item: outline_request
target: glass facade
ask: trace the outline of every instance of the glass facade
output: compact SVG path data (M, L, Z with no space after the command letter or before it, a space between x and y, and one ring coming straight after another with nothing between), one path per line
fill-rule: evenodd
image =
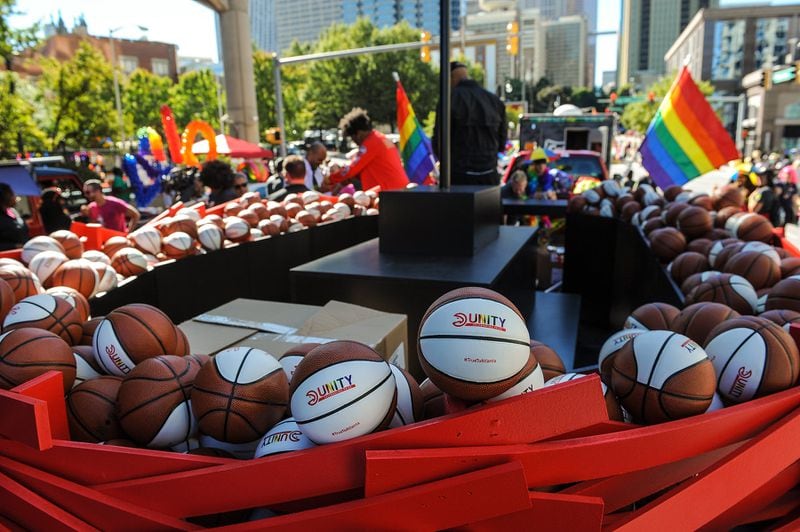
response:
M761 68L781 63L785 54L787 53L787 36L789 28L790 19L787 17L779 18L761 18L756 20L755 51L756 67Z
M343 23L354 23L360 17L368 17L377 27L384 27L391 26L404 20L412 27L428 30L433 35L439 35L439 13L440 5L438 0L342 0ZM451 30L455 31L460 29L460 2L451 2Z
M740 79L743 74L745 31L745 19L718 21L714 23L714 41L711 76L713 80L731 80Z

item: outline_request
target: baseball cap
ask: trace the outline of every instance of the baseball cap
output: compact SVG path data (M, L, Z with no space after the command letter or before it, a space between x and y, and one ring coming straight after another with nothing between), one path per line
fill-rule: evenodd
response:
M450 70L451 72L459 68L467 68L467 65L458 61L451 61L450 64Z

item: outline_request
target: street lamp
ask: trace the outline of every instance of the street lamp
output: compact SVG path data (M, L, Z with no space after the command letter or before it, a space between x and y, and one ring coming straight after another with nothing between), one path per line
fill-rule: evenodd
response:
M115 46L114 33L126 27L125 25L109 30L109 39L111 51L111 57L116 109L118 122L120 145L123 146L125 142L124 124L120 92ZM140 31L144 32L148 31L148 28L140 25L136 25Z

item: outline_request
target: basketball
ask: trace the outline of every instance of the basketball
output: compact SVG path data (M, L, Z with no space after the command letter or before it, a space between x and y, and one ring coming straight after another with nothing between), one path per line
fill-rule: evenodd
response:
M126 247L118 250L113 256L111 265L116 272L126 277L139 275L147 271L148 267L148 261L146 256L140 251L134 248Z
M154 227L150 226L145 226L133 232L128 236L130 240L136 248L145 253L156 255L161 249L162 239L162 235L160 231Z
M258 216L259 220L268 219L269 217L269 212L266 207L263 203L258 202L250 205L249 209L253 212Z
M295 371L290 390L291 411L303 433L317 444L331 443L350 439L387 428L396 412L397 387L390 365L368 346L353 341L334 341L319 346L308 353L298 365Z
M225 237L234 242L241 242L249 239L250 233L250 225L244 220L235 216L231 216L225 219Z
M297 213L296 217L297 221L308 227L312 227L316 225L317 220L314 215L305 210L302 210Z
M713 226L711 217L708 211L702 207L696 206L689 206L681 211L678 215L677 220L677 228L689 239L700 237L712 230Z
M684 210L690 206L686 203L673 203L667 207L663 214L664 220L667 225L672 227L676 227L679 214Z
M712 362L717 378L717 391L725 403L738 403L780 391L796 385L800 369L800 357L797 346L789 334L779 325L767 319L756 317L743 317L721 323L712 331L706 344L706 351Z
M272 214L269 219L274 223L279 226L281 233L288 231L289 223L285 216Z
M39 253L32 258L28 267L39 279L43 283L47 283L48 280L57 269L68 260L67 256L62 253L57 251L47 250Z
M0 278L0 320L4 320L10 310L16 302L16 299L13 291L8 283L4 280Z
M198 227L198 238L200 243L203 248L209 251L213 251L221 249L224 245L225 235L224 231L218 226L212 223L208 223Z
M184 208L179 209L176 213L177 216L184 216L190 218L195 222L197 222L201 219L198 210L191 208L184 207Z
M202 218L198 225L198 230L200 224L205 224L210 223L217 226L221 229L224 229L225 222L219 215L215 214L209 214Z
M560 357L555 351L545 344L531 339L531 350L539 364L542 370L544 382L555 376L567 372L564 363Z
M800 322L800 312L782 309L780 310L770 310L762 313L758 316L769 320L784 328L784 330L789 334L791 323Z
M206 355L190 355L191 350L188 339L184 331L179 328L181 327L174 327L177 334L176 346L173 354L177 356L192 356L194 361L201 365L208 361L209 357Z
M48 287L61 286L65 286L75 289L88 299L94 295L99 283L99 278L97 273L93 267L91 262L83 259L68 260L56 270L49 279L47 285Z
M736 207L725 207L718 210L714 221L715 228L725 229L727 224L728 219L734 215L739 214L742 212L740 208Z
M793 275L800 275L800 258L796 257L789 257L781 259L780 266L781 278L785 278L789 277Z
M77 441L96 443L126 437L117 419L115 410L118 392L122 382L122 378L111 376L101 376L75 386L66 397L67 417L71 439Z
M742 253L747 252L758 252L768 257L778 265L780 265L781 258L777 251L778 248L776 248L772 245L757 241L745 242L741 250Z
M262 439L261 437L251 442L239 443L234 443L222 441L200 432L199 437L200 448L212 449L223 452L232 457L243 460L252 459L257 448Z
M605 341L601 347L598 358L598 370L603 382L607 383L611 383L611 369L614 357L621 348L633 338L643 333L647 329L628 328L613 334Z
M709 279L696 287L686 296L686 303L690 305L698 302L709 301L724 304L741 314L752 314L756 311L758 296L750 283L742 276L723 273Z
M621 210L620 217L623 221L627 222L631 222L634 215L642 210L640 204L634 201L626 203Z
M774 310L785 309L800 312L800 275L792 275L780 281L774 285L766 301L765 310Z
M530 339L525 320L513 303L499 293L483 288L472 287L457 289L444 294L431 305L421 320L418 338L418 350L421 367L428 377L444 392L467 401L481 401L499 395L517 383L520 375L530 369Z
M773 246L773 249L779 257L781 259L787 258L791 256L787 250L781 247Z
M767 299L771 290L770 288L763 288L756 291L756 292L758 298L756 307L755 314L760 314L765 312L766 302Z
M713 270L703 272L690 275L681 285L681 290L684 295L688 295L695 287L711 278L721 274L720 272Z
M101 317L96 317L86 321L82 324L83 332L81 339L78 345L92 346L94 332L99 324L105 318Z
M669 330L671 327L671 323L680 311L675 307L665 303L657 302L643 305L637 308L629 315L624 324L624 329L663 330Z
M575 214L580 213L587 204L586 198L581 195L576 195L569 199L567 206L567 214Z
M707 238L698 238L688 243L686 250L696 252L706 256L708 256L710 250L713 245L713 241Z
M237 216L243 220L248 223L248 225L252 228L256 227L260 219L257 213L248 208L247 208L240 211Z
M153 448L164 448L176 445L189 439L196 431L196 421L192 413L193 385L199 370L196 365L182 357L170 356L159 356L144 361L131 370L120 385L117 398L116 413L120 424L125 433L138 444Z
M162 233L165 236L178 232L182 232L188 234L191 238L196 239L197 237L197 225L194 219L185 215L178 214L170 219L161 227Z
M52 370L62 372L65 393L73 387L76 371L75 359L70 346L59 336L46 330L35 328L19 328L0 335L0 388L9 389L21 384Z
M77 309L64 299L47 294L40 294L20 300L8 313L3 323L3 333L16 329L32 327L49 331L57 335L70 345L78 343L82 335L82 325L83 321Z
M661 208L656 205L649 205L642 210L639 215L639 225L643 226L648 220L653 219L659 219L661 212Z
M283 368L286 374L288 382L291 383L295 371L297 366L304 356L313 349L320 345L319 343L303 343L290 348L283 353L279 359L279 362Z
M64 249L64 254L70 259L76 259L81 258L84 249L83 244L77 234L74 233L68 230L59 230L50 234L50 236L61 244Z
M548 387L582 378L586 377L589 375L578 373L571 372L559 375L545 382L544 387Z
M260 441L255 451L254 458L258 458L311 448L317 445L302 433L294 419L290 417L281 421L274 425Z
M741 252L744 247L743 241L725 246L716 254L714 262L712 266L718 270L722 271L729 260L736 255ZM713 254L713 249L709 255Z
M193 254L194 250L194 240L188 233L180 232L174 232L164 237L162 244L162 250L167 257L173 259L179 259Z
M715 227L711 232L705 236L713 241L721 240L731 238L731 233L730 233L724 229Z
M30 264L31 260L39 253L45 251L56 251L65 254L65 250L61 243L49 236L35 236L26 242L22 247L21 258L25 264Z
M259 222L258 228L261 230L263 234L270 236L276 236L280 234L280 226L272 221L268 219L264 219Z
M645 235L649 235L657 230L664 228L665 224L661 218L651 218L646 221L642 226L642 230ZM607 217L613 217L612 215Z
M731 244L738 243L742 243L737 239L725 239L721 240L714 241L714 242L709 250L708 255L710 266L716 268L717 266L717 258L724 248Z
M419 385L423 395L423 419L427 420L439 417L445 414L445 395L428 377Z
M712 329L724 321L740 317L740 314L724 304L711 302L691 304L682 310L672 323L672 330L690 338L700 345L704 345Z
M625 415L616 396L610 386L606 385L605 381L601 383L602 392L604 397L609 418L609 420L623 422L625 419Z
M38 294L42 291L41 283L34 273L22 266L4 266L0 268L0 279L5 280L13 292L16 301L22 300L26 297Z
M614 359L612 367L612 388L620 403L636 421L648 424L669 421L704 413L711 403L716 387L714 367L702 347L687 337L670 331L648 331L634 338L620 349Z
M259 439L284 416L289 398L289 387L285 372L276 359L264 351L247 347L233 347L217 353L212 360L201 368L195 380L195 388L192 394L192 408L202 432L218 440L234 443L244 443Z
M113 267L107 264L100 262L90 262L91 267L95 270L98 276L98 287L95 293L106 292L117 287L119 281L118 280L117 273Z
M741 190L737 187L731 186L725 186L719 191L714 200L714 205L717 210L728 208L740 210L744 203L744 197Z
M103 245L102 250L108 257L113 259L113 256L121 249L130 247L130 243L126 237L120 236L113 236L106 241Z
M97 326L93 335L93 346L98 363L107 373L120 376L126 375L138 364L147 359L161 355L175 355L178 345L178 337L177 328L165 314L155 307L143 304L130 304L118 308L109 313Z
M492 402L501 400L532 392L543 387L545 381L543 372L533 351L531 350L529 364L526 366L526 370L520 375L517 383L500 395L491 398L487 401Z
M412 424L422 419L423 396L418 383L410 373L390 363L390 368L394 376L396 387L396 405L394 414L388 428L394 428L406 425Z
M670 202L674 202L678 195L684 191L680 185L671 185L664 190L663 193L664 198Z
M90 346L80 345L71 346L76 366L76 373L73 388L85 381L91 380L102 376L102 370L98 367L94 357L93 351Z
M780 265L767 255L757 251L743 251L730 258L726 263L723 270L724 272L741 276L748 280L754 289L758 290L772 286L781 279Z
M100 251L94 250L86 250L81 257L92 262L101 262L110 265L112 260L104 253Z
M701 192L695 192L690 195L688 202L690 205L695 206L701 207L707 211L712 211L714 207L712 198L708 194Z
M649 234L650 244L652 252L663 262L670 262L686 250L686 238L681 232L671 227L658 229Z
M669 266L669 270L671 275L678 285L682 284L690 275L703 272L710 268L707 258L702 254L695 252L684 252L676 257Z
M766 243L772 242L774 238L774 228L768 219L758 214L752 213L748 213L739 219L736 228L735 235L739 238L745 241L758 241Z

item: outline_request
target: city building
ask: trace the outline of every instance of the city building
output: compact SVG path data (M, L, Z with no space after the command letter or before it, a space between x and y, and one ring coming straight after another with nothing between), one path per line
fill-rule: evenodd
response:
M617 72L618 87L630 83L642 89L665 74L664 55L700 8L717 8L720 0L622 0L621 9L621 18Z
M577 87L587 86L586 71L586 46L576 46L575 43L582 43L586 42L587 27L585 18L581 16L564 16L555 21L548 21L543 23L543 27L545 38L546 60L545 65L545 77L553 84ZM593 84L590 80L589 85Z
M370 18L374 24L380 27L391 26L404 20L408 22L410 26L427 30L433 35L439 35L439 14L440 4L438 0L342 0L345 24L355 22L357 18L362 17ZM455 32L460 29L461 19L461 2L451 2L451 30Z
M204 57L178 56L178 73L182 74L193 71L204 70L210 70L216 77L224 77L224 71L222 63L213 61L211 58Z
M794 149L800 149L800 61L789 64L765 67L745 75L741 83L746 93L746 102L747 106L746 117L742 123L742 135L744 139L744 154L748 155L756 149L766 152L778 151L783 152Z
M602 87L607 87L611 85L616 85L617 75L616 69L613 71L602 71Z
M667 72L677 72L686 61L695 78L710 81L718 93L733 95L743 92L742 79L745 74L785 62L785 56L793 51L798 54L797 44L800 40L800 11L797 6L753 6L747 7L704 9L699 11L665 54L664 59Z

